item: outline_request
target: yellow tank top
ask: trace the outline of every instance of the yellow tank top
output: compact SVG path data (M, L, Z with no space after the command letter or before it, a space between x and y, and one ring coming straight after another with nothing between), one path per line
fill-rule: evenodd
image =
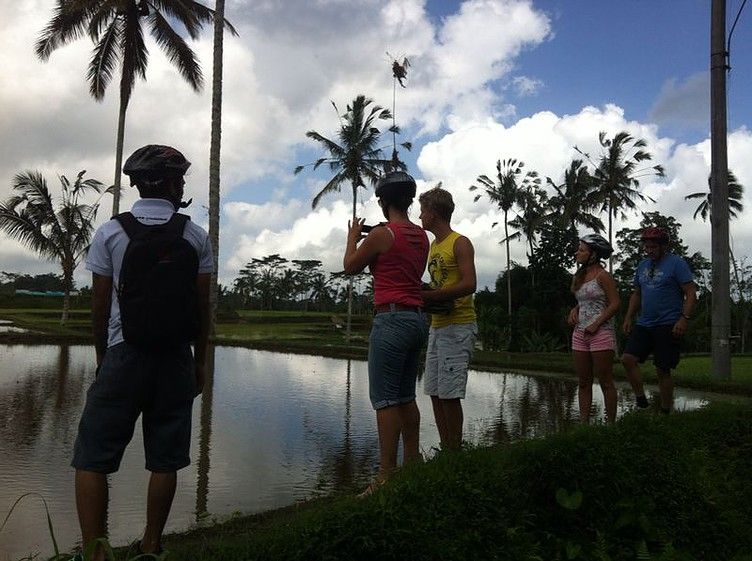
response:
M460 275L454 251L454 243L461 235L453 231L445 239L438 243L434 240L431 244L429 253L428 270L431 280L431 287L437 289L450 286L460 281ZM476 316L473 301L473 294L455 299L453 311L448 314L432 314L432 327L444 327L451 324L464 324L476 322Z

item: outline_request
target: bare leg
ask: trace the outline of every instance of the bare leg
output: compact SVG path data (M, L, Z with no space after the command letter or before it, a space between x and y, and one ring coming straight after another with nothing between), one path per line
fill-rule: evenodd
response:
M170 511L176 488L176 472L168 472L164 473L152 472L149 483L147 503L147 523L141 543L143 553L155 553L161 550L161 537Z
M383 481L389 477L396 467L397 463L397 455L398 443L402 427L402 421L399 409L400 406L390 406L377 410L377 426L379 439L380 455L380 464L379 468L378 479Z
M464 421L462 405L460 398L454 399L440 399L446 426L446 440L442 440L442 445L450 449L459 449L461 445L462 439L463 421Z
M634 355L623 353L621 357L621 361L625 369L627 377L638 401L645 403L645 394L641 375L638 363L638 358Z
M615 422L617 403L617 394L613 377L613 368L614 350L608 350L606 351L597 351L592 353L593 365L593 369L595 374L598 378L603 394L607 421L611 423Z
M446 443L448 439L446 425L446 421L444 415L444 411L441 400L436 396L432 395L431 398L434 415L442 446Z
M419 448L419 436L420 414L415 400L398 406L401 422L401 431L403 443L404 463L409 463L409 462L421 459Z
M656 372L658 380L661 403L661 409L665 412L670 412L673 408L673 400L674 384L670 370L666 370L656 367Z
M108 496L107 478L105 474L82 470L76 470L75 479L75 490L77 511L82 535L82 542L84 549L95 539L106 537L106 528ZM101 561L105 560L103 548L98 547L93 554L92 561Z
M580 420L584 423L589 423L590 411L592 403L592 394L593 372L591 353L582 351L573 351L575 370L578 377L578 396Z

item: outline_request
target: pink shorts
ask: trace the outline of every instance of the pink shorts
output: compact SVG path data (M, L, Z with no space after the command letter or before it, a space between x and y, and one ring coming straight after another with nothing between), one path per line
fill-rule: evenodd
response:
M591 352L603 351L616 349L614 330L601 328L594 334L587 334L583 329L577 328L573 331L572 342L572 351Z

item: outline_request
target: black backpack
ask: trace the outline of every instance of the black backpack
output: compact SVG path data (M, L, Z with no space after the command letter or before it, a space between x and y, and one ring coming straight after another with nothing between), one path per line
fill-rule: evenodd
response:
M198 252L183 236L185 225L191 219L186 215L175 213L167 223L147 226L141 223L128 211L115 216L130 239L123 258L117 290L124 341L144 348L161 348L183 344L194 340L199 330L199 321L197 292Z

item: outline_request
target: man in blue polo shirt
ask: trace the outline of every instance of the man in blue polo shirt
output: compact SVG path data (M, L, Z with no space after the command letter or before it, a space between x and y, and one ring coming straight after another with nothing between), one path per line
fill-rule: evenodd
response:
M643 363L652 352L659 385L662 412L669 413L673 406L673 382L670 371L678 365L680 357L680 341L685 332L696 301L696 287L691 269L684 259L668 252L669 235L665 229L652 227L643 230L641 237L646 257L637 267L628 309L623 324L623 330L629 337L621 359L635 394L637 407L648 408L638 363ZM639 317L633 328L632 319L639 307L640 311Z
M212 248L206 231L175 211L183 207L184 176L190 164L180 152L168 146L148 145L131 154L122 169L141 194L129 213L124 213L103 224L96 232L85 262L92 275L92 321L96 352L97 375L87 394L74 451L76 501L84 549L106 534L108 499L107 475L118 470L125 449L132 436L136 421L142 416L146 469L151 472L148 490L146 528L136 548L138 553L160 553L162 535L176 489L176 472L189 464L192 401L203 389L208 336L210 276L213 269ZM155 250L156 259L149 261L142 252L137 259L133 248L137 246ZM103 547L96 547L91 561L105 559ZM131 276L131 271L151 273L147 276ZM189 342L194 342L194 355Z

